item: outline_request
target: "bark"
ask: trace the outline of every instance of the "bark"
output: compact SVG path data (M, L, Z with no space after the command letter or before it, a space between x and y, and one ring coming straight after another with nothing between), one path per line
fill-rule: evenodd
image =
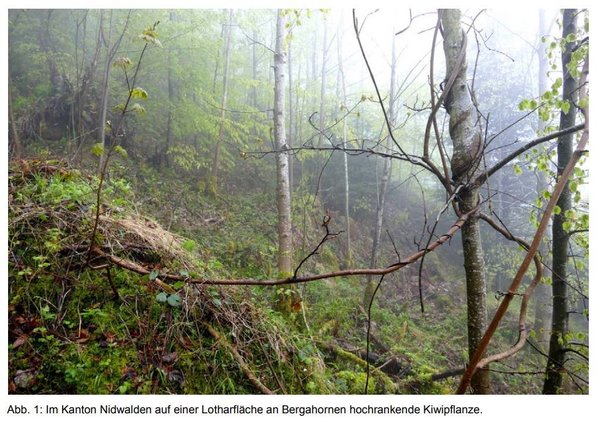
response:
M568 305L567 267L568 259L569 233L563 229L564 216L572 207L572 196L569 189L565 189L560 196L557 204L561 210L560 214L554 216L552 227L552 297L552 331L550 339L545 382L543 388L543 394L558 394L561 390L563 379L566 351L563 345L565 335L568 331L569 320ZM575 42L566 44L562 57L563 89L562 95L563 99L569 101L571 105L567 114L561 112L560 119L560 129L574 126L576 115L577 82L568 71L567 65L570 61ZM573 153L573 134L558 137L557 152L557 179L561 176ZM576 31L577 11L573 9L564 9L563 14L563 38Z
M290 148L293 148L293 124L294 120L293 107L293 81L292 62L291 55L292 51L291 44L291 39L288 44L288 94L289 95L288 102L288 144ZM293 185L294 179L294 161L293 156L289 156L289 175L290 197L292 196Z
M378 199L376 211L376 218L370 260L370 267L375 267L378 261L383 223L383 219L387 189L391 176L391 158L385 158L384 160L382 173L378 188ZM392 35L392 59L389 96L388 117L391 127L394 128L397 114L395 97L396 95L396 67L397 61L396 52L395 31ZM375 287L374 279L370 275L367 279L367 285L365 289L363 301L363 306L368 309ZM386 151L389 152L391 147L390 136L386 137Z
M257 93L257 88L255 84L258 80L258 63L257 48L257 44L255 41L252 45L252 74L253 84L251 92L251 103L254 108L258 108ZM256 40L258 39L258 31L255 29L253 32L253 39Z
M477 164L481 154L481 136L475 123L475 109L467 85L466 71L467 67L466 58L461 53L463 44L468 41L460 23L461 14L459 10L448 9L439 11L444 32L444 50L446 61L446 80L451 75L456 66L460 67L458 73L445 101L446 109L450 117L449 130L453 145L453 153L451 161L452 177L456 184L466 184L478 170ZM469 357L473 356L487 326L485 264L477 215L473 215L466 222L462 230L463 255L467 288L467 316ZM460 213L469 212L477 206L479 198L479 188L466 186L458 197ZM470 382L475 394L485 394L490 393L489 374L486 370L477 372Z
M544 283L540 283L536 290L535 315L534 330L540 343L544 344L549 341L549 335L551 331L551 287ZM545 52L544 44L540 42L537 50L538 66L538 95L540 99L547 89L547 84L548 78L546 74L548 70L548 61ZM537 193L539 197L546 188L549 183L545 174L540 171L537 175ZM545 12L543 9L539 11L539 39L546 33L547 29L547 23L545 17ZM544 259L548 254L548 249L546 243L542 242L540 246L540 254ZM545 127L545 124L542 119L538 119L538 134L542 133ZM543 277L548 277L548 270L543 266ZM538 214L538 219L541 218L542 210Z
M321 73L320 103L319 114L319 129L318 146L320 147L322 143L323 134L325 118L325 98L326 82L327 48L327 22L324 20L323 31L322 60Z
M349 203L349 177L348 154L343 153L344 175L344 198L345 220L346 225L345 232L345 249L346 255L345 260L345 264L348 268L352 267L352 254L351 247L350 226ZM346 93L345 77L343 65L342 50L342 43L341 22L338 28L337 40L338 54L338 78L342 101L344 106L343 113L346 113L346 104L347 100ZM343 137L342 141L344 150L346 148L347 138L347 118L343 118Z
M210 174L207 182L205 191L207 195L213 196L216 195L218 188L218 173L220 164L221 152L221 146L224 135L225 121L228 93L230 56L231 46L231 35L233 26L234 10L230 8L229 12L228 25L225 31L225 52L223 76L220 118L219 134L216 142L214 156Z
M292 253L291 219L291 203L289 185L289 165L288 160L289 156L287 150L284 112L285 104L286 53L285 46L285 17L281 9L277 13L277 22L274 61L275 94L274 101L274 133L277 150L276 158L277 162L277 198L278 220L278 242L279 246L278 259L278 266L280 277L287 277L291 275L292 271L291 263Z
M166 142L163 151L161 152L160 163L165 163L168 167L169 163L169 151L173 142L173 113L172 109L174 105L174 84L172 72L173 66L173 49L170 44L168 51L167 58L167 79L168 101L167 108L168 106L167 121ZM173 23L176 19L175 12L170 12L169 19Z
M20 160L22 156L22 145L15 118L12 100L12 87L9 82L8 95L8 100L9 116L11 127L11 135L12 135L9 139L9 158L16 160Z
M114 59L116 55L129 23L131 11L128 14L121 33L111 46L111 37L113 22L113 13L111 10L109 21L109 30L108 37L102 37L108 40L106 48L106 62L104 67L101 100L101 110L100 121L98 122L99 132L99 141L104 143L104 152L101 157L98 168L98 173L101 173L103 168L105 168L104 162L106 161L109 153L109 149L117 145L111 137L119 136L119 133L114 133L109 137L106 133L110 75L110 71ZM102 18L99 20L102 22Z

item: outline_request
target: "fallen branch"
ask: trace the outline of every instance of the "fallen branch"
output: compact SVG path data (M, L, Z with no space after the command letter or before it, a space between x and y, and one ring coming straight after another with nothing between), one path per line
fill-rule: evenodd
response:
M247 279L220 279L215 280L200 278L193 278L175 274L158 274L159 279L174 281L183 281L190 284L225 285L246 285L269 286L304 283L319 280L339 277L363 275L383 275L391 273L417 261L426 254L431 252L452 238L455 233L461 229L464 224L479 208L477 207L472 210L460 216L445 234L441 235L436 241L432 242L425 248L387 267L383 268L350 269L306 276L294 276L282 279L265 280ZM152 271L130 260L115 256L109 253L102 251L99 247L95 246L91 250L96 256L104 258L116 265L142 275L148 275Z
M274 393L261 382L256 376L252 370L251 370L237 350L237 348L233 345L207 322L203 322L203 325L215 340L219 344L225 348L230 352L238 364L243 373L248 379L261 393L270 395Z

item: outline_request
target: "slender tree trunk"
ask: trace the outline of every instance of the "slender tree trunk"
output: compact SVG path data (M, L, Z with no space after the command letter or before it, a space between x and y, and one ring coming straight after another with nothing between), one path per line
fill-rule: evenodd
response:
M110 42L112 27L112 12L111 10L109 20L109 28L108 37L104 36L102 37L107 40L106 49L106 62L104 66L101 93L101 97L100 118L98 123L99 135L99 142L103 143L105 150L100 159L98 166L98 172L100 173L107 156L107 150L111 142L107 138L106 132L107 116L110 77L110 71L112 59L110 54L111 50ZM103 11L100 11L101 15L100 21L101 29L104 32L103 23Z
M461 27L461 11L452 9L440 10L444 36L444 51L446 59L446 80L448 80L456 66L459 66L458 74L445 101L445 107L450 117L449 130L453 145L453 153L451 164L453 178L456 183L465 184L478 170L478 163L482 153L481 136L474 122L476 112L467 85L466 72L467 68L466 57L461 55L463 44L467 42L466 34ZM462 240L467 289L467 316L469 357L473 355L487 326L486 289L484 254L482 249L478 219L476 215L468 219L462 229ZM470 211L479 204L479 188L464 187L459 196L459 208L462 213ZM488 371L482 370L476 373L471 382L471 386L476 394L485 394L490 392L489 375Z
M535 295L536 299L535 304L535 314L534 331L536 332L538 341L543 344L548 342L551 329L551 287L544 283L540 283L536 288ZM537 50L538 62L538 95L540 99L547 89L547 84L548 78L546 74L548 70L548 61L545 52L544 44L540 43ZM539 197L547 187L548 181L544 172L538 172L537 177L537 193ZM542 8L539 12L539 40L547 32L547 23L545 17L545 12ZM546 242L542 242L539 249L541 255L545 260L548 255L548 248ZM541 134L545 128L545 124L542 119L538 119L538 133ZM548 271L544 266L543 271L543 277L548 277ZM538 215L538 220L542 215L541 209Z
M375 268L377 265L381 240L386 195L389 182L391 178L391 158L385 158L383 164L383 169L378 188L378 199L376 211L376 218L371 251L370 262L370 268ZM392 59L389 95L388 118L393 129L396 123L397 110L396 103L396 67L397 61L396 52L395 31L392 35ZM375 284L372 276L368 276L363 301L363 305L367 310L375 288ZM386 151L389 152L391 147L390 137L386 137Z
M216 142L213 161L210 174L206 184L205 194L212 196L216 195L218 188L218 174L220 162L221 150L221 145L223 140L225 128L227 100L228 95L229 73L232 27L233 29L234 10L230 8L228 23L225 33L225 57L223 75L222 91L220 117L220 122L218 138Z
M161 166L163 162L168 166L169 164L169 156L168 154L173 142L173 119L174 93L174 84L172 72L173 64L173 50L172 46L169 46L167 57L167 77L168 99L168 103L166 141L163 151L162 150L160 160ZM172 23L177 19L174 11L169 12L169 19Z
M325 115L325 105L326 83L326 76L327 54L327 22L324 20L323 31L322 61L321 72L321 84L320 93L319 116L319 129L318 146L320 147L322 144L323 133L324 129Z
M546 371L546 378L543 388L543 394L556 394L560 392L562 386L566 353L565 336L568 331L569 320L568 307L568 288L567 284L568 274L567 269L569 242L570 234L563 229L564 215L572 209L572 197L569 189L564 189L557 203L561 210L559 214L554 216L552 227L552 271L552 294L553 298L552 319L552 331L549 346L548 359ZM566 43L562 57L563 91L562 96L564 101L568 101L571 105L567 114L561 112L560 119L560 130L575 125L577 96L577 82L571 75L567 67L570 62L575 42ZM560 177L566 165L573 154L573 135L569 134L558 138L557 153L557 177ZM576 34L577 9L564 9L563 14L563 40L570 34Z
M352 265L352 258L351 243L350 226L349 203L350 194L349 189L349 177L348 154L344 153L343 155L344 175L344 198L345 220L346 227L345 230L345 266L349 269ZM338 27L337 39L338 73L337 78L343 104L342 113L345 114L347 110L346 107L347 98L342 53L342 36L341 29L342 21ZM342 144L344 149L346 148L347 138L347 120L345 116L343 119L342 138Z
M274 104L274 133L277 150L277 197L278 219L278 240L279 244L278 261L279 277L289 277L292 273L291 259L292 255L291 210L291 203L289 185L288 153L286 140L284 110L285 106L285 76L286 71L285 30L285 16L282 10L277 11L277 20L274 62L275 91Z
M252 74L253 84L251 94L251 101L252 107L256 108L258 107L257 96L257 88L255 84L258 80L258 68L257 47L257 43L252 43ZM258 39L258 31L255 29L253 32L253 38L254 40Z
M292 60L292 56L291 39L288 43L288 94L288 144L290 148L293 148L293 124L294 120L293 105L293 83ZM290 197L292 197L293 184L294 178L294 160L293 155L289 155L289 177L290 193Z
M22 145L17 126L14 114L13 104L12 97L12 86L9 82L8 93L8 100L9 116L11 127L11 132L9 154L10 159L19 160L22 158Z

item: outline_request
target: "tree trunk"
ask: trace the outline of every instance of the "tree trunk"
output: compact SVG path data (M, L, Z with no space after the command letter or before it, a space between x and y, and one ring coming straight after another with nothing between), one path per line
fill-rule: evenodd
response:
M278 220L278 263L279 277L288 277L292 275L292 268L291 264L292 252L291 211L291 202L289 184L289 173L288 154L286 140L284 111L285 107L286 52L285 45L285 16L283 10L278 10L277 17L274 63L274 134L277 151L276 157L277 165L277 198ZM285 312L293 311L294 301L294 294L277 294L277 304L279 309Z
M349 204L349 178L348 155L349 154L343 153L344 177L344 199L345 221L346 226L345 231L345 264L346 268L352 267L353 261L351 247L350 225ZM343 32L341 30L342 20L338 26L337 41L338 69L338 88L341 93L341 97L343 105L342 113L345 114L347 111L346 104L347 100L344 69L343 65L342 50L342 36ZM342 143L344 149L346 148L347 138L347 118L343 116Z
M536 287L535 294L535 320L533 329L536 333L539 343L543 344L548 343L551 330L551 287L545 283L541 283ZM537 52L538 60L538 95L540 99L547 89L547 84L548 78L546 74L548 70L548 61L545 52L544 44L540 42ZM537 172L537 193L540 197L543 191L547 188L548 182L545 172ZM539 12L539 38L546 34L548 29L545 17L545 12L542 8ZM548 256L548 248L546 242L541 242L539 250L543 259ZM542 119L538 119L538 135L541 135L545 127L545 123ZM543 269L543 277L548 277L548 271L545 266ZM542 209L538 214L538 220L542 215Z
M320 147L322 144L323 133L324 129L325 115L325 101L326 79L327 45L327 22L324 20L323 31L322 61L321 74L320 103L319 106L319 127L318 146Z
M167 118L166 141L163 151L161 151L160 162L162 166L163 161L169 167L169 156L168 154L173 142L173 113L172 109L174 105L174 84L172 72L173 64L172 65L173 55L173 50L172 46L169 46L167 57L167 77L168 99L167 108L168 106ZM172 10L169 14L169 19L172 23L176 21L176 14Z
M98 123L99 137L99 142L103 143L105 150L100 159L98 167L98 172L100 173L106 159L110 143L107 139L106 131L108 100L109 93L110 71L112 58L110 52L111 48L110 43L112 27L112 12L111 10L109 21L109 32L108 37L102 36L107 41L106 48L106 63L103 72L103 76L101 92L101 97L100 118ZM100 20L101 30L104 31L103 24L103 11L100 11L101 15Z
M290 148L293 148L293 124L294 120L293 107L293 83L292 62L291 55L292 51L291 46L291 39L288 43L288 96L289 94L288 103L288 144ZM294 177L294 167L293 169L294 162L293 155L288 156L289 160L289 174L290 196L291 198L292 194Z
M221 104L219 134L216 142L213 161L210 174L207 181L206 186L205 193L210 196L215 196L218 189L218 172L220 163L221 147L224 135L225 120L227 103L229 78L230 51L231 43L231 35L233 26L234 10L230 8L229 13L228 25L224 32L225 36L225 55L223 75L222 91Z
M9 139L9 157L14 160L20 160L22 157L22 145L17 126L15 118L14 113L12 98L12 87L9 82L8 93L8 100L9 116L11 127L11 133L12 135Z
M106 49L106 61L103 76L102 92L101 97L101 112L99 124L99 130L100 140L104 145L104 151L100 159L98 169L99 174L104 167L104 163L108 157L109 149L115 146L115 140L106 134L107 116L109 94L110 72L112 64L128 26L131 10L128 14L122 31L113 44L111 45L111 40L113 21L113 11L110 12L108 37L102 37L107 40ZM114 136L119 136L119 132L111 135Z
M552 319L552 331L549 346L548 359L546 371L546 378L543 388L543 394L556 394L560 392L562 385L566 352L564 343L569 321L568 306L567 265L568 261L569 233L564 230L565 213L572 209L572 197L569 189L564 189L557 203L561 210L559 214L554 216L552 227L552 294L553 298ZM564 101L569 101L570 105L568 113L561 112L560 119L560 130L574 125L576 116L577 82L571 75L567 67L570 61L575 42L566 43L562 58L563 88L562 96ZM569 134L558 138L557 153L557 177L560 177L573 152L573 135ZM564 9L563 14L563 40L570 34L576 34L577 11L573 9Z
M466 57L461 55L463 44L467 42L466 34L461 27L461 11L452 9L440 10L444 39L444 50L446 61L446 82L457 65L459 71L445 101L445 107L450 117L449 130L453 145L451 164L453 181L458 184L466 184L477 171L482 151L480 134L475 123L476 112L467 85L466 72L467 68ZM469 218L461 230L467 289L467 316L469 357L473 356L487 326L485 263L481 242L478 217L474 215ZM479 188L464 187L458 197L460 213L465 213L477 206L479 201ZM472 379L471 385L475 394L486 394L490 392L489 373L485 370L479 370Z
M379 253L383 223L383 219L387 189L391 176L391 158L385 158L383 164L383 169L380 181L379 180L376 214L375 228L373 234L370 262L370 268L375 268L377 264ZM395 98L396 94L396 66L397 62L396 51L396 38L395 31L392 35L392 52L391 71L389 95L388 117L391 127L394 128L396 123L397 110ZM364 308L367 309L370 303L375 288L375 284L372 276L368 276L363 301ZM389 134L386 139L386 152L390 152L391 142Z

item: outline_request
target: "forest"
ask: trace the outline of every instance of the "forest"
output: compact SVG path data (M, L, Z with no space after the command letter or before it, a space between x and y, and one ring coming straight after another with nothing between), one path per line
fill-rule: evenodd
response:
M244 9L140 10L8 9L8 393L17 394L589 394L589 349L588 10L582 9L509 11L480 9L362 9Z

